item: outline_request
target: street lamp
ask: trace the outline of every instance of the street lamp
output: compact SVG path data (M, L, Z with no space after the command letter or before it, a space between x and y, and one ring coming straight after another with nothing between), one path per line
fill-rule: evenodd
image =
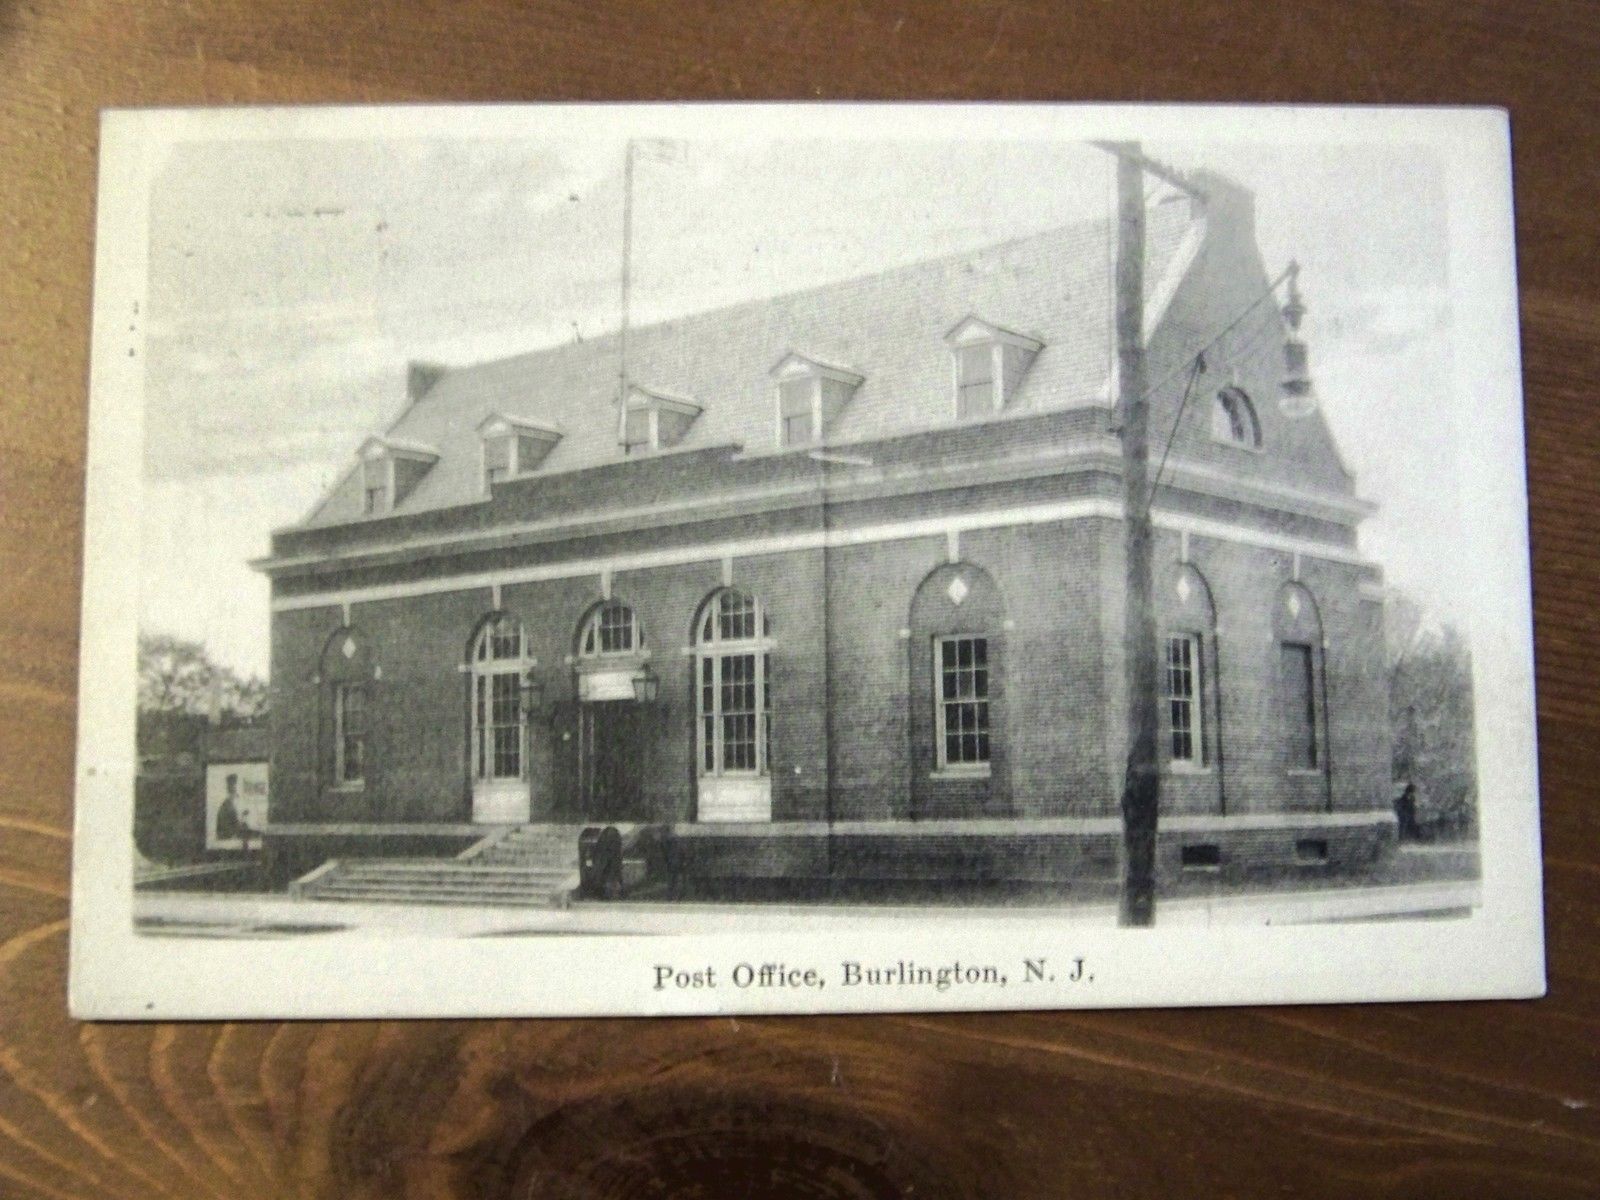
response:
M635 700L642 705L655 702L659 691L660 680L647 662L642 668L631 677Z
M1294 418L1304 418L1315 412L1318 406L1309 371L1307 346L1300 334L1300 325L1307 311L1298 289L1299 263L1291 262L1288 269L1288 295L1282 311L1289 332L1284 344L1285 372L1281 383L1280 408L1285 415Z

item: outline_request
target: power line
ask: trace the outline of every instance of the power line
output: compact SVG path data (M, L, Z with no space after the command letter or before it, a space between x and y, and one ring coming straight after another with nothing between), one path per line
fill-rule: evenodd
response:
M1247 317L1275 292L1277 288L1297 269L1297 264L1291 263L1247 306L1232 320L1218 332L1194 351L1195 355L1203 354L1239 325ZM1182 365L1145 390L1143 394L1147 397L1181 376L1190 366L1190 356L1186 355Z
M1200 373L1205 370L1204 352L1200 352L1194 357L1193 364L1178 410L1168 434L1157 469L1150 483L1149 500L1153 501L1174 440L1195 383Z
M1269 297L1273 295L1277 287L1297 270L1297 264L1292 263L1256 298L1220 331L1195 352L1188 368L1188 379L1176 414L1166 439L1159 465L1151 480L1149 496L1152 501L1160 484L1164 469L1189 399L1199 375L1206 369L1205 354L1237 327ZM1229 361L1236 365L1241 361L1248 362L1258 353L1257 344L1262 342L1270 330L1265 328L1247 342L1242 351L1230 356ZM1147 397L1179 375L1185 368L1180 368L1144 392Z

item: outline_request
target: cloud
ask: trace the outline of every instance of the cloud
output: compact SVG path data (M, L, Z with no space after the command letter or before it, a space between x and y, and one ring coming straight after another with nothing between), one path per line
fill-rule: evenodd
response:
M1444 287L1392 288L1332 294L1320 298L1307 332L1328 342L1337 343L1342 351L1392 357L1447 329L1451 319L1449 293Z

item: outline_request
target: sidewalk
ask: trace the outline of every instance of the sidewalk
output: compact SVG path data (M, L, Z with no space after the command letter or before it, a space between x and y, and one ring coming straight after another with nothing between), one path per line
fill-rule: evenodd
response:
M970 909L945 905L870 906L762 904L579 902L567 910L332 902L269 896L139 893L134 898L135 923L141 933L160 936L237 938L326 937L482 937L560 935L665 935L762 932L881 930L912 920L959 928L1038 927L1040 922L1115 926L1116 904L1097 902ZM1467 915L1480 901L1477 881L1456 881L1169 900L1158 903L1158 926L1275 925Z

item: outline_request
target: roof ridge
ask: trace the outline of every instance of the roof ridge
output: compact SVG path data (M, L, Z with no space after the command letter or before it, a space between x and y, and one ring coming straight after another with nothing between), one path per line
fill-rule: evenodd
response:
M629 324L629 336L642 336L691 320L722 318L732 312L766 304L775 304L799 300L856 283L890 279L905 273L928 271L957 261L982 255L997 254L1024 244L1099 225L1112 226L1111 219L1104 217L1089 217L931 257L914 259L887 268L843 276L804 287L693 310L640 325ZM578 341L570 340L557 341L500 357L445 366L444 378L474 369L509 364L580 346L593 353L597 347L616 342L622 330L617 326ZM396 424L414 407L440 394L435 386L405 407L396 418Z
M1046 344L1021 393L1090 404L1093 384L1107 370L1115 222L1109 214L1085 216L868 271L672 315L629 329L629 383L651 391L690 396L705 406L690 436L694 442L735 442L775 438L774 417L764 406L773 362L792 352L866 375L865 390L835 415L834 436L856 440L945 418L949 369L933 349L960 318L972 315ZM440 460L406 499L406 512L483 498L474 434L482 417L497 412L566 431L543 470L557 472L610 461L616 448L615 406L620 329L579 340L569 338L449 368L429 391L404 405L385 424L384 439L402 439L435 448ZM1207 224L1190 206L1168 206L1151 220L1146 286L1156 288L1186 241ZM359 516L351 463L302 522L316 524Z

